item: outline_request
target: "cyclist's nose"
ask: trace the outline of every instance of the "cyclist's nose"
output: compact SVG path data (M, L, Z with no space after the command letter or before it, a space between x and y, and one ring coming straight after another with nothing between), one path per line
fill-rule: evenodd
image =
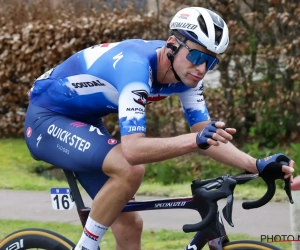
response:
M196 69L200 72L202 72L202 73L207 71L206 66L207 62L206 61L201 64L199 65L196 65Z

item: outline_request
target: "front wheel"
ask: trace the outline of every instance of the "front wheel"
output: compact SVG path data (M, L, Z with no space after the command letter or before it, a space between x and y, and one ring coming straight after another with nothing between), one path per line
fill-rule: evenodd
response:
M223 250L255 250L253 249L260 250L281 250L281 249L270 244L265 243L256 241L246 240L243 240L239 241L235 241L226 243L223 247Z
M30 249L35 249L58 250L69 250L73 248L75 244L63 236L52 231L43 229L35 228L28 228L26 229L18 230L5 237L0 243L0 249L8 250L13 249L21 250Z

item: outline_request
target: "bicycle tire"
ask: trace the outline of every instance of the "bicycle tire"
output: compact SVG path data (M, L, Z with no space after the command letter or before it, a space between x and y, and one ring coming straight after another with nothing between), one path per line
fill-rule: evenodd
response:
M75 245L72 241L57 233L53 232L49 230L37 228L25 228L27 229L22 229L14 232L5 237L0 243L0 249L6 250L15 249L21 250L26 249L32 249L32 248L36 249L59 250L68 250L72 249Z
M254 250L252 249L261 250L282 250L282 249L267 243L257 241L247 240L241 240L239 241L235 241L226 243L223 247L223 250Z

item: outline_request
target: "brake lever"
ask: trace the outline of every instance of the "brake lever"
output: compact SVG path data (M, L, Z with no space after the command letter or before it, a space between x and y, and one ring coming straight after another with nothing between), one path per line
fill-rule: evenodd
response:
M286 179L284 179L285 184L284 189L288 197L291 204L295 203L294 202L292 197L291 188L291 181L290 183L291 177L290 177ZM288 162L282 161L280 163L281 165L285 165L287 166L289 165Z
M224 218L231 227L235 226L234 225L232 221L232 217L233 203L234 198L233 196L234 190L236 186L236 181L230 181L232 182L227 182L227 194L228 192L227 198L227 202L225 206L222 210L222 211Z
M234 227L234 225L232 221L232 216L233 204L234 198L233 193L234 195L234 190L236 186L235 184L231 183L232 184L228 185L228 189L230 190L230 194L227 197L227 202L225 206L222 210L222 211L224 218L231 227Z
M292 177L290 177L286 179L284 179L285 184L284 189L288 197L291 204L295 204L294 203L292 196L291 189L291 184L290 179Z
M183 225L183 232L194 232L198 231L203 230L213 221L218 210L217 201L223 198L229 197L228 205L225 209L225 218L227 222L231 225L232 215L233 191L237 182L237 181L233 179L228 176L222 176L219 183L218 179L219 178L215 179L215 183L211 184L207 184L203 186L201 185L194 190L192 192L194 196L198 197L202 200L206 202L208 207L208 212L202 220L201 222L193 224L187 224ZM217 188L214 190L209 190L212 188ZM196 188L193 184L192 189Z
M224 218L228 223L231 227L234 227L234 225L232 221L232 217L233 203L234 198L232 194L227 197L227 203L222 210L222 211Z

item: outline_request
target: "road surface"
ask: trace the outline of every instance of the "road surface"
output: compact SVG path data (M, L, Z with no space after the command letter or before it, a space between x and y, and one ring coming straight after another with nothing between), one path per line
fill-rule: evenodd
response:
M0 190L0 219L9 219L28 220L50 222L66 222L78 224L80 223L75 207L69 211L58 211L52 209L50 192L15 191L13 190ZM244 210L241 205L241 201L235 200L233 210L233 219L234 227L230 227L223 218L227 233L244 233L256 237L260 239L261 235L287 235L291 234L290 221L290 207L289 203L270 203L260 209L248 210ZM200 217L196 211L184 209L173 209L169 210L144 211L140 212L144 222L144 228L154 230L163 228L173 230L182 230L182 224L199 222ZM92 200L86 195L82 195L86 206L90 206ZM153 199L153 197L147 197L139 196L135 199L142 200ZM226 201L219 201L220 211L224 206Z

